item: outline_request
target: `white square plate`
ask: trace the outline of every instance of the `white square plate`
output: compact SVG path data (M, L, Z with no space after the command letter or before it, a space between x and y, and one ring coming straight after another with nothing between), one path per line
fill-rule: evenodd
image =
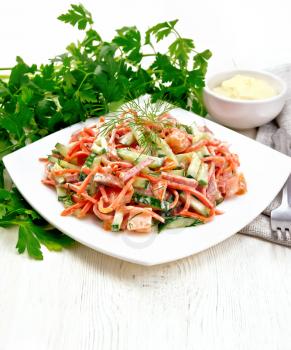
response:
M170 113L185 124L190 123L194 120L199 124L205 124L213 131L216 137L231 144L231 150L238 154L241 162L241 169L245 175L248 187L248 193L223 202L218 208L226 213L216 217L212 222L195 227L168 230L161 233L143 234L113 233L104 231L94 216L81 220L74 217L64 217L60 216L63 206L57 200L55 191L41 183L44 172L44 164L38 161L38 158L48 155L57 142L67 143L72 133L86 124L91 124L95 119L88 120L84 123L80 123L59 131L4 157L4 163L10 175L18 189L33 208L37 211L49 222L63 232L77 241L100 252L131 262L146 265L153 265L168 262L188 256L206 249L220 242L233 235L250 222L265 209L284 184L291 170L291 159L284 155L233 131L184 110L176 109Z

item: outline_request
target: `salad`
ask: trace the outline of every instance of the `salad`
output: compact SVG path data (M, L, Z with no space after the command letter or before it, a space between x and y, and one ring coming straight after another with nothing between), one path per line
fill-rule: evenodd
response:
M162 113L142 113L137 109L129 108L111 118L100 117L96 124L88 126L74 133L67 144L57 143L49 156L41 160L45 162L45 177L41 182L55 188L58 199L64 206L61 216L73 215L81 219L88 215L93 215L102 222L105 230L118 231L126 230L141 233L151 232L154 226L158 226L158 230L193 226L209 222L222 213L217 207L223 200L246 192L246 183L243 175L239 170L239 157L230 151L227 144L217 139L206 126L188 125L181 124L166 111Z

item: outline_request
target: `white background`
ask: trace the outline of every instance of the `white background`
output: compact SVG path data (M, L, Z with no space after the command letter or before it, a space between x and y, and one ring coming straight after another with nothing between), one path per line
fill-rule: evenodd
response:
M132 0L115 1L111 0L102 1L84 0L83 4L93 15L96 30L107 39L111 39L114 34L114 30L124 26L134 25L143 30L161 21L170 20L178 18L180 21L177 27L183 36L193 38L199 50L210 48L214 54L210 64L209 71L226 69L230 67L251 68L263 68L279 63L289 62L291 58L291 43L290 38L291 28L289 0L192 0L148 0L144 1ZM58 15L65 12L72 0L51 1L47 0L28 0L24 1L12 0L0 0L0 66L11 66L15 60L15 55L21 55L28 63L40 63L63 52L67 45L78 38L78 30L57 20Z
M224 349L286 350L291 348L291 253L289 249L251 238L237 235L215 247L195 256L162 266L146 268L119 261L78 245L74 249L61 253L46 253L44 262L35 262L24 256L18 256L15 251L16 231L2 229L0 237L0 350L28 349L32 350L135 349ZM114 35L114 29L135 24L143 30L160 21L180 18L178 28L182 35L194 39L198 49L203 50L209 48L213 51L209 72L235 67L246 68L263 68L291 61L291 25L289 0L276 0L166 1L157 0L137 1L95 1L82 1L93 14L98 32L108 40ZM35 0L0 0L0 67L13 66L17 54L29 63L40 63L64 51L64 47L78 37L78 31L58 21L55 17L66 11L71 1Z

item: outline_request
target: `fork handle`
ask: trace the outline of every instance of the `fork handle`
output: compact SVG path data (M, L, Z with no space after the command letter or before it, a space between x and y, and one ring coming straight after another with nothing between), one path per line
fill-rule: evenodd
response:
M291 176L290 174L283 188L282 195L282 205L286 206L287 207L291 207Z

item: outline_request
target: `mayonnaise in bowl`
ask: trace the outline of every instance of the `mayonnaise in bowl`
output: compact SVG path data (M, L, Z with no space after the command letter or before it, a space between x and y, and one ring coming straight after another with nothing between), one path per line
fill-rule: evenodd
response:
M226 126L236 129L245 129L257 127L269 122L277 116L281 111L285 103L287 87L286 83L279 77L271 73L265 71L261 71L237 69L218 73L211 76L207 77L203 91L203 98L205 106L210 116L216 121Z
M265 80L257 77L239 74L237 74L229 79L223 81L220 85L213 88L213 92L225 97L233 99L242 100L260 100L270 98L279 94L274 87Z

